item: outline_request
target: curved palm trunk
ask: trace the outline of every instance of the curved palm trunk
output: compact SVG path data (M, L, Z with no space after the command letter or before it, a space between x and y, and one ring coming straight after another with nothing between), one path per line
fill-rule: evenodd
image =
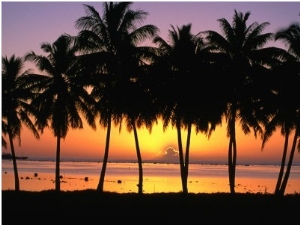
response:
M135 124L136 123L132 123L134 134L136 149L137 156L138 162L139 179L138 188L138 193L141 194L143 193L143 175L142 160L139 144L137 130Z
M57 137L56 157L56 162L55 179L55 189L56 191L60 191L60 139L61 139L59 135Z
M109 152L110 137L111 129L111 117L109 117L108 124L107 132L106 137L106 143L104 155L100 177L99 183L98 184L97 191L102 192L103 192L104 184L104 179L105 177L107 164Z
M283 152L281 164L279 173L276 185L275 192L276 196L278 194L280 194L280 187L282 183L283 176L285 167L285 163L286 159L289 137L289 132L286 132L285 137L284 147Z
M284 177L283 181L279 190L278 194L283 196L284 195L287 184L289 177L293 161L295 151L298 137L299 136L299 132L298 129L296 129L293 141L292 148L291 150L289 159L286 171Z
M236 138L235 125L236 111L234 110L233 109L232 116L229 120L230 138L229 142L228 157L228 169L229 177L230 193L233 194L235 193L235 180L236 162L237 155Z
M13 165L14 172L15 184L15 191L19 191L20 189L19 179L17 165L15 154L15 151L13 141L12 135L10 131L9 132L9 140L11 148L12 157Z
M184 194L188 193L187 184L187 180L185 178L185 168L183 152L182 142L181 131L180 121L178 119L177 124L177 133L178 145L179 155L180 169L182 185L182 190Z

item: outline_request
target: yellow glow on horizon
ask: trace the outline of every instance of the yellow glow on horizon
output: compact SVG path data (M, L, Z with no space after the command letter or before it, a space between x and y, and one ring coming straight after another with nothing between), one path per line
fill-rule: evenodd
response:
M97 124L97 128L95 131L84 122L84 129L70 130L65 139L61 140L61 159L65 158L103 160L106 137L106 129ZM243 161L260 162L281 162L284 139L279 130L270 138L262 152L261 147L261 140L259 136L256 140L253 134L245 135L237 123L237 162ZM163 156L165 149L172 147L178 151L177 134L176 129L169 127L164 131L162 126L162 122L158 120L158 124L153 125L151 133L146 128L142 127L138 130L139 145L141 150L142 160L156 160L160 159L171 160L178 162L178 157L170 155ZM218 161L227 162L228 146L228 140L225 122L222 126L218 126L209 139L205 134L201 133L196 134L194 129L192 129L190 147L190 160L199 161ZM31 158L55 158L56 154L56 139L51 131L46 128L40 140L35 139L31 133L24 127L21 133L21 146L19 146L17 140L15 142L16 155L25 155ZM137 160L136 150L134 136L133 132L128 132L124 123L120 132L118 127L113 126L111 131L109 155L109 161L120 160ZM182 132L182 141L184 152L186 147L186 141L187 133L185 129ZM299 162L300 158L300 154L295 152L294 162ZM5 151L10 151L10 145L7 150L3 149ZM289 151L290 151L291 142L290 140Z

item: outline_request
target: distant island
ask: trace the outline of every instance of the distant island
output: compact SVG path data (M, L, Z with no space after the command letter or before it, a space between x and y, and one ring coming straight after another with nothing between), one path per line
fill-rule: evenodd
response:
M9 160L13 159L12 158L12 155L9 153L2 153L2 159ZM16 159L23 160L25 160L29 158L26 156L16 156Z

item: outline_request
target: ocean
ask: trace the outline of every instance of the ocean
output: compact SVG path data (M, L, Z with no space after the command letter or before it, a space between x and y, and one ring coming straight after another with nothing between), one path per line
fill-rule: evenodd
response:
M188 189L189 193L229 193L228 168L226 164L189 164ZM273 193L275 189L277 179L280 167L279 165L237 165L236 170L236 185L235 189L237 193ZM60 162L61 186L61 191L96 189L97 187L102 166L102 162L66 161ZM179 163L143 163L143 189L144 193L168 192L181 192L182 189L181 184ZM39 191L55 189L55 161L25 160L18 160L17 163L20 182L20 189L28 191ZM109 162L107 166L104 187L104 191L123 193L137 193L138 175L138 164L131 162ZM7 190L14 189L14 177L12 160L2 160L2 190ZM285 194L300 193L300 165L296 165L292 167L288 183Z

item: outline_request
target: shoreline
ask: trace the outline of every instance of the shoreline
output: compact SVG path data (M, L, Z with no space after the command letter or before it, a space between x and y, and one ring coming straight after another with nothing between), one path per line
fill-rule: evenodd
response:
M194 177L190 176L188 186L189 193L197 194L206 193L210 194L219 193L229 193L228 177ZM44 191L53 190L55 187L55 174L47 172L38 173L24 172L19 172L20 190L25 191ZM181 181L180 176L170 177L144 176L143 186L144 194L159 193L174 193L181 192ZM99 180L99 175L73 174L62 174L61 183L61 191L75 191L96 190ZM277 180L262 178L253 178L251 179L247 178L236 178L236 193L270 194L272 194ZM124 193L137 193L138 175L112 175L108 174L105 176L104 187L104 191L109 192ZM2 185L2 191L14 190L14 176L13 172L2 172L2 177L1 181ZM300 193L300 189L293 189L298 186L299 180L291 179L287 187L285 194Z
M226 166L214 165L205 166L201 165L191 165L190 168L188 182L188 188L190 193L207 193L230 192ZM236 193L273 193L276 184L278 168L273 166L239 166L236 175ZM177 192L181 192L181 181L179 168L175 165L169 164L144 164L143 189L144 193ZM71 191L76 190L96 189L100 178L101 164L85 162L87 163L61 163L61 190ZM23 161L18 165L20 184L20 190L33 191L49 190L55 188L55 168L53 163L43 162L27 162ZM136 193L138 190L137 186L138 182L138 171L137 164L125 163L112 163L108 165L105 177L104 191L109 191L121 193ZM14 190L14 175L11 163L6 163L2 165L2 190ZM299 177L300 173L299 166L291 175L287 188L285 193L300 193L300 182Z
M59 161L62 163L97 163L102 164L103 161L99 160L100 159L88 158L85 159L81 158L63 158ZM243 162L239 162L235 165L238 166L276 166L280 167L280 162L253 162L245 161ZM225 161L192 161L188 163L190 164L188 165L223 165L227 166L229 162ZM161 160L143 160L142 164L144 165L149 164L168 164L179 165L181 164L177 161ZM53 158L35 158L27 157L27 159L18 159L17 163L20 162L24 161L43 162L51 162L55 163L57 159ZM122 164L127 163L138 164L137 160L136 159L132 160L127 160L121 159L123 160L111 160L106 163L110 164L117 163ZM300 163L294 162L293 165L294 167L300 166ZM13 161L10 159L3 159L1 160L8 161Z

